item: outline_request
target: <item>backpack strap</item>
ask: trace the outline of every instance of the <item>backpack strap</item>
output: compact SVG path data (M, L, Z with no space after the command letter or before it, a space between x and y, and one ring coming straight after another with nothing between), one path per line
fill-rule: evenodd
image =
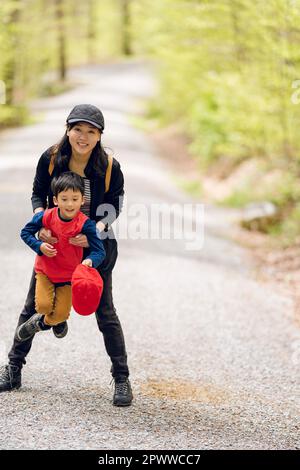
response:
M51 155L51 157L48 169L49 175L51 176L54 169L54 155Z
M105 179L105 193L108 192L110 185L111 175L112 169L113 159L112 155L108 155L108 165L106 170ZM50 161L48 169L49 175L51 176L54 169L54 155L52 155Z
M105 181L105 193L107 193L109 189L111 177L112 167L113 159L112 155L108 155L108 165L106 170Z
M51 176L54 169L54 167L55 157L58 150L58 146L57 144L53 146L52 149L50 161L48 169L49 175Z

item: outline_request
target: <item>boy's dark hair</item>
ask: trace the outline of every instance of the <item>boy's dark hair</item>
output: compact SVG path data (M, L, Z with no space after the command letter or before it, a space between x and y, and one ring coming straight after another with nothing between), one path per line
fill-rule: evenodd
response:
M53 194L56 198L60 192L70 189L74 191L80 191L84 197L84 182L83 178L79 175L71 171L62 173L60 176L53 178L51 185L51 190Z

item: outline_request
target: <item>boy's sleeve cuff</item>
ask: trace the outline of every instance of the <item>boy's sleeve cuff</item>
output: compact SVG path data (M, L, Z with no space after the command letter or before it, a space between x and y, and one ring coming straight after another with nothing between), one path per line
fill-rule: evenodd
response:
M43 242L42 241L38 241L37 239L38 246L37 244L38 251L37 249L37 254L40 256L44 255L43 254L40 248Z

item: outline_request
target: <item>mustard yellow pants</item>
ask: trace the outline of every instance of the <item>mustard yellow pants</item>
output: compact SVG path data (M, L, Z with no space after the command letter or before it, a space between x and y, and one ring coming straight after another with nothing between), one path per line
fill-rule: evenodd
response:
M72 303L71 286L69 285L60 286L60 287L54 285L45 274L40 273L36 273L35 306L36 312L44 315L44 323L51 326L56 325L68 319L70 314Z

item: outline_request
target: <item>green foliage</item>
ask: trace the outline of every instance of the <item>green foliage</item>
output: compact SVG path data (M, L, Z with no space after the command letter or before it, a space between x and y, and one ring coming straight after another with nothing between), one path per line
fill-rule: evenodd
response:
M6 100L4 108L1 99L0 110L0 127L21 123L20 119L27 119L22 110L31 98L37 96L53 95L69 89L72 84L68 83L68 70L70 66L109 60L119 55L121 50L121 27L122 20L120 0L87 0L83 2L75 2L71 0L0 0L0 80L5 83L6 91Z
M202 184L200 180L190 180L180 179L178 176L175 180L178 186L188 193L192 196L197 198L201 198L203 195L203 189Z
M70 82L66 83L67 82L57 81L51 81L43 83L42 83L38 91L39 95L39 96L44 97L55 96L60 94L71 90L75 85L74 83L73 86Z
M184 0L143 0L135 3L135 36L139 40L138 49L159 58L161 85L160 101L162 113L168 121L180 120L193 141L191 148L205 168L224 154L238 162L254 155L280 155L285 152L288 158L297 158L300 148L298 136L299 106L292 104L292 83L299 75L300 55L299 51L300 31L298 27L300 16L300 6L298 1L272 0L268 2L241 0L188 1Z
M280 235L281 239L285 242L286 245L292 244L299 236L300 216L300 203L298 202L292 209L288 215L284 219L283 217L282 223L277 226L275 231L269 233L276 235Z
M23 106L14 106L0 105L0 130L7 127L16 126L30 122L30 118L27 107Z
M233 169L245 160L259 157L268 163L267 172L276 169L279 161L283 176L282 181L271 187L264 183L258 184L245 181L244 187L235 190L224 202L240 207L248 202L264 199L272 201L280 208L283 220L290 215L300 199L298 178L300 153L299 127L300 121L300 0L270 0L266 2L258 0L140 0L134 3L134 31L137 52L155 57L160 79L160 115L158 111L159 123L179 122L192 141L189 149L199 161L200 168L207 170L227 158L229 167ZM297 212L292 220L297 220Z

